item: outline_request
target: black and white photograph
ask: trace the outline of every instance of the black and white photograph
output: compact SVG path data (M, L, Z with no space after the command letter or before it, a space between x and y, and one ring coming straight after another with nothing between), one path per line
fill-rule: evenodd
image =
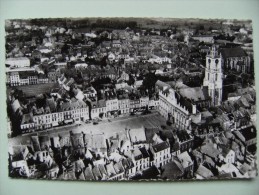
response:
M8 151L1 151L8 153L8 170L10 178L57 180L90 181L167 181L237 179L249 179L257 177L256 150L257 131L256 126L256 95L254 70L253 31L252 20L227 19L165 18L71 18L47 18L13 19L5 20L5 49L6 99Z

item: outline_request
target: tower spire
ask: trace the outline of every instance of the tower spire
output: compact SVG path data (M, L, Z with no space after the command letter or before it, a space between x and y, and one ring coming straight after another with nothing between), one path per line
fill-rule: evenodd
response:
M215 106L220 105L222 101L222 82L223 84L222 77L222 69L221 62L222 60L221 55L219 55L218 51L215 45L213 45L209 53L206 57L206 65L204 81L203 82L203 86L207 86L209 95L211 97L212 105Z

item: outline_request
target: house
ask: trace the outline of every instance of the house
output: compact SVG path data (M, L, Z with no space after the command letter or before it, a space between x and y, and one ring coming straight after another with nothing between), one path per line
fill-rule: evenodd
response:
M215 167L217 162L219 161L219 156L221 153L213 143L205 143L202 147L201 145L200 151L204 156L204 161L211 165L213 167Z
M134 87L134 88L138 89L139 87L143 85L143 80L137 80L136 82L135 80Z
M170 146L168 142L167 141L163 141L163 142L156 144L155 144L150 147L150 150L153 155L153 162L151 164L156 166L157 167L161 167L170 161L171 161Z
M176 161L173 161L168 163L163 166L162 165L161 178L164 180L175 180L182 179L184 175L184 170L181 164L182 163L180 163Z
M116 173L116 180L123 180L125 177L125 173L124 175L125 170L123 166L122 161L120 161L114 164L114 169Z
M193 136L186 131L184 130L179 130L181 131L177 131L176 134L178 139L174 140L179 143L180 151L181 152L188 151L190 152L192 150L193 144L194 139Z
M12 169L21 177L30 177L30 172L29 167L27 163L27 159L30 153L29 149L28 147L23 145L18 145L20 146L12 146L12 147L9 152L11 163Z
M194 40L198 40L199 42L210 43L214 43L214 39L213 35L197 35L190 37Z
M112 47L119 48L121 47L121 41L119 40L113 40L112 43Z
M76 65L75 63L75 68L78 69L84 69L88 67L88 64L84 63L77 63Z
M51 157L50 152L44 150L42 151L38 151L34 153L34 157L37 161L41 163L45 163L48 167L51 167L54 162L54 160L52 156Z
M180 162L184 170L184 172L187 176L188 177L190 176L191 177L193 176L194 166L193 160L191 158L187 151L186 151L182 153L178 155L177 154L176 161Z
M93 87L89 87L84 90L83 91L84 96L87 97L96 97L97 96L97 92Z
M129 179L130 178L136 174L136 167L135 167L133 162L131 158L125 158L123 159L122 160L122 164L124 168L125 172L125 177Z
M255 147L254 147L256 143L256 128L253 126L250 126L246 127L240 130L234 131L233 130L233 135L234 133L236 139L242 143L246 148L246 149L250 150L250 152L254 153L255 151Z
M232 163L232 164L236 162L236 159L235 152L231 149L224 145L220 147L221 151L222 151L219 157L219 159L223 161L225 163Z
M23 133L32 132L34 129L35 125L33 121L33 118L31 114L23 114L22 119L20 126L20 128L22 132Z
M130 151L126 152L125 151L125 156L132 159L132 161L135 167L135 170L136 172L141 171L148 168L149 166L149 155L145 148L143 146L142 149L138 148L136 148Z
M71 141L71 142L73 149L81 154L85 154L85 149L84 134L82 133L74 133L73 135L72 133L70 137Z
M38 137L40 145L41 150L49 150L49 149L51 145L50 137L47 135L43 135Z
M127 74L124 70L120 76L120 80L121 79L125 81L128 81L129 79L129 74Z
M86 147L91 151L97 156L98 156L102 157L107 156L107 149L106 138L105 140L104 134L85 134L85 139Z
M107 172L108 178L108 180L116 180L116 176L117 174L114 168L114 164L112 163L108 163L110 164L106 164L105 167Z

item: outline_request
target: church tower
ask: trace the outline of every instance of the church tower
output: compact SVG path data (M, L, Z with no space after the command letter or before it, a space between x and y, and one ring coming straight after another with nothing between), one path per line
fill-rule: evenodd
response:
M213 45L210 52L206 57L206 62L205 75L203 83L203 86L208 86L209 97L210 96L212 100L212 106L217 106L221 104L222 100L222 88L223 82L222 78L223 76L222 71L222 67L221 62L222 64L222 58L220 54L218 52L215 45Z

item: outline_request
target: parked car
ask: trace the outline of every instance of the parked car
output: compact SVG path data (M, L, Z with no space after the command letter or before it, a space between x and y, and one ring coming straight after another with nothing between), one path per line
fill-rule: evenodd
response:
M86 125L87 124L91 123L91 121L89 120L85 120Z

